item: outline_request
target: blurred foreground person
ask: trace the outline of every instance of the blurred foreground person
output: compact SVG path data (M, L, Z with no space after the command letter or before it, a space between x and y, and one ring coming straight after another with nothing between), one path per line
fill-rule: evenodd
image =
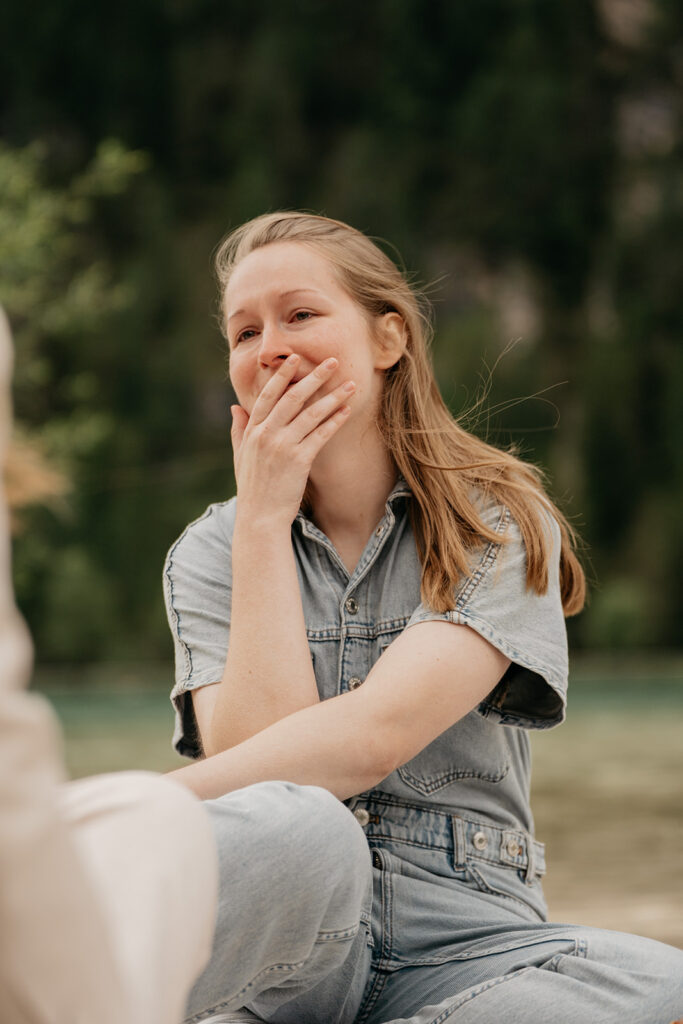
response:
M216 854L207 816L200 802L184 788L151 773L127 772L65 783L60 730L49 705L40 696L25 693L33 658L30 637L14 603L10 572L8 513L3 486L0 495L0 1019L3 1024L174 1024L182 1018L189 989L208 957L213 932L217 877ZM11 427L10 388L12 349L8 323L0 307L0 463L5 468Z

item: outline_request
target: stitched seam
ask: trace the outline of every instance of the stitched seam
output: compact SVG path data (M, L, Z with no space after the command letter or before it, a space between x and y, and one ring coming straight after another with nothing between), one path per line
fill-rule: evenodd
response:
M179 613L175 605L174 599L175 595L171 570L173 563L173 558L178 547L193 526L213 516L214 506L210 506L203 515L189 524L168 552L164 574L169 596L169 605L172 612L175 626L175 634L179 644L185 655L185 677L183 681L184 686L191 678L193 666L191 651L182 636ZM221 508L229 503L223 502Z
M357 924L349 928L341 930L326 932L319 932L315 940L315 945L322 943L333 941L343 940L355 937L359 929L359 925Z
M542 967L553 972L557 973L561 964L567 957L572 958L577 955L576 944L573 951L560 953L555 956Z
M263 969L244 987L230 996L216 1004L187 1019L185 1024L198 1024L209 1013L214 1013L226 1009L236 999L249 992L260 979L270 974L290 974L304 966L306 960L289 964L277 964Z
M535 968L527 967L513 973L500 978L491 980L479 986L457 1002L453 1004L431 1021L430 1024L442 1024L446 1021L459 1009L477 996L490 989L522 975Z
M502 542L490 541L478 565L470 575L456 599L456 611L462 610L468 602L495 562L502 546ZM511 514L507 507L503 507L494 530L495 533L502 535L509 525Z
M495 636L500 648L512 661L545 677L546 673L559 686L564 678L549 666L535 658L529 656L523 652L516 649L506 638L491 632L488 621L466 609L458 609L448 614L456 619L455 624L469 625L474 629L473 623L487 627L482 634L486 636ZM480 703L488 706L499 712L501 710L494 705L487 704L485 700Z
M437 850L446 853L450 852L451 847L434 843L421 843L415 840L401 838L391 835L373 831L368 831L367 836L368 841L380 840L412 847L419 849ZM510 863L481 854L467 852L466 856L477 861L510 870L517 871L525 867L527 863Z
M377 969L373 967L371 971L372 982L369 990L362 1000L354 1024L362 1024L369 1017L385 987L389 976L381 972Z
M420 791L431 794L451 782L460 779L473 778L492 783L498 783L506 777L510 769L510 764L506 763L503 769L498 774L490 774L471 771L458 770L454 769L431 778L427 778L411 773L405 765L398 767L398 773L405 782Z
M390 808L394 806L412 809L448 818L455 816L474 825L480 825L498 832L511 832L524 833L524 829L520 828L516 829L512 826L503 826L497 825L490 820L477 818L467 814L463 814L461 808L454 807L450 809L444 805L440 807L427 804L416 804L398 797L388 797L375 790L358 796L359 801L365 796L364 804L385 806Z
M527 910L531 910L537 913L533 907L528 903L521 899L490 885L477 869L475 864L469 863L468 867L470 875L477 887L483 894L487 894L499 898L510 900Z
M349 623L344 635L350 638L366 640L378 640L386 633L398 633L404 629L410 619L406 615L389 619L376 620L371 623L361 623L357 622ZM307 628L307 640L330 641L338 641L341 637L343 632L341 626L334 626L316 629ZM335 590L335 600L339 597Z

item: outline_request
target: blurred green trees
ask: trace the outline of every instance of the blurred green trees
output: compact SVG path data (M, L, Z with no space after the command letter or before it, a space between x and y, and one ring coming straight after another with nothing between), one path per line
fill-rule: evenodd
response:
M19 594L45 660L169 654L158 578L165 549L190 518L231 493L225 360L215 318L210 252L228 228L266 209L308 208L336 216L397 245L410 269L431 286L437 314L435 358L442 387L456 412L465 414L494 363L487 401L469 423L497 444L515 443L549 470L555 494L586 538L595 586L590 610L572 625L575 642L587 646L679 645L683 582L683 259L683 173L680 72L683 13L671 0L481 0L476 5L410 0L336 6L316 2L124 0L113 10L65 0L39 16L12 0L0 16L0 297L9 310L18 341L16 405L22 423L65 468L73 486L65 506L35 511L16 545Z

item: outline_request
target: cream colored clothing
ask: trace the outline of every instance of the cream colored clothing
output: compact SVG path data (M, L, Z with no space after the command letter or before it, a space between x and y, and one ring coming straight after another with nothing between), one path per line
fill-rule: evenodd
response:
M152 773L130 772L66 783L59 726L46 700L26 692L32 659L31 640L15 606L10 573L10 545L4 489L0 488L0 1018L3 1024L172 1024L182 1019L188 992L209 957L213 934L217 891L217 856L209 820L200 802L186 789ZM12 354L8 324L0 308L0 466L4 462L11 421L9 388Z

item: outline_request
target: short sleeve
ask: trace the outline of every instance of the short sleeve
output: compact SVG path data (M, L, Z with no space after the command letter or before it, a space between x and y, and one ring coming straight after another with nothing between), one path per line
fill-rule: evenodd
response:
M211 505L202 516L189 525L168 551L163 572L163 584L167 615L174 642L175 664L175 684L170 695L176 714L173 743L180 754L197 758L201 753L198 730L190 692L203 686L219 682L222 678L229 640L231 604L231 545L234 522L234 499L227 503Z
M511 664L501 681L476 710L483 716L494 719L505 725L539 729L549 728L562 722L565 716L568 673L567 638L560 591L559 570L561 540L558 523L548 512L543 518L552 540L548 568L548 587L545 594L539 594L526 586L526 552L519 529L507 508L497 507L488 511L482 518L507 541L487 545L470 575L460 582L456 588L454 609L442 614L434 612L421 603L410 619L407 628L420 622L441 620L469 626L509 658Z

